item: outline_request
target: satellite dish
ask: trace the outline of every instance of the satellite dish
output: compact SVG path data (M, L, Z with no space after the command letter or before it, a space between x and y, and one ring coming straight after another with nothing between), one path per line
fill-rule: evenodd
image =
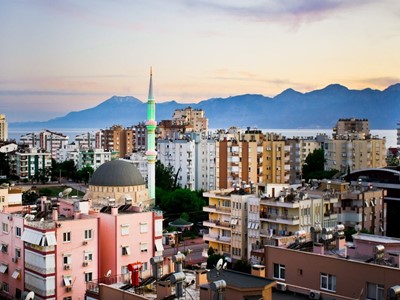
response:
M61 191L58 195L59 198L63 197L63 193Z
M217 270L220 270L222 268L223 264L223 259L222 258L218 260L216 267Z
M225 262L222 267L222 269L227 269L227 262Z
M35 296L35 295L34 291L30 291L26 296L24 299L25 300L33 300Z
M68 188L66 189L62 192L63 196L67 196L66 197L72 192L72 188Z
M39 222L42 223L44 222L44 218L41 218Z
M106 277L110 277L111 275L111 270L108 270L106 274Z

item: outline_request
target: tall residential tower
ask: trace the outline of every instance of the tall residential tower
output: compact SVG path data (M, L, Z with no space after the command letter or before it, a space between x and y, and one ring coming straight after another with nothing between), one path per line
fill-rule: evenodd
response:
M146 154L148 162L148 179L147 181L149 193L149 198L155 200L155 165L157 153L155 149L155 131L157 124L155 117L155 100L153 95L152 80L152 69L150 69L150 78L148 98L147 107L147 120L146 124L147 130L147 138L148 140L147 145L147 149Z

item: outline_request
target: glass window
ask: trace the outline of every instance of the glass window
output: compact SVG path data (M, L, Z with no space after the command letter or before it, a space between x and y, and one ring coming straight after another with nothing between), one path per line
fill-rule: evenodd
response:
M129 246L123 246L122 249L122 255L130 255L130 250Z
M336 276L330 274L322 273L321 272L321 276L320 287L321 289L335 292L336 290Z
M22 231L20 227L15 227L16 229L16 237L21 237L22 233Z
M147 252L148 250L148 244L146 243L142 243L141 242L140 247L141 252Z
M63 242L70 242L71 240L71 232L64 232L63 235Z
M3 232L8 233L8 224L6 223L2 223L2 228Z
M92 281L92 272L88 272L90 273L85 273L85 281L87 282Z
M121 225L121 235L129 235L129 226L128 224L125 224Z
M140 223L140 233L144 233L148 232L148 224L146 223Z
M274 264L274 278L278 279L285 280L285 265L279 264Z
M384 286L379 284L371 283L368 282L367 285L367 299L376 300L384 300Z
M92 239L92 230L90 229L86 230L85 230L84 234L84 238L85 240Z
M86 251L88 252L85 252L84 256L84 260L87 261L92 261L93 259L93 253L90 251Z

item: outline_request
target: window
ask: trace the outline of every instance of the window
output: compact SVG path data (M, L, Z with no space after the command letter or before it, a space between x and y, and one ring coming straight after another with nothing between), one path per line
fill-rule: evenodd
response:
M368 282L367 285L367 299L376 300L384 300L384 286L379 284L371 283Z
M6 244L1 244L0 248L1 246L1 252L4 253L8 253L8 245Z
M70 287L72 284L72 277L70 276L63 276L64 285L67 287Z
M277 279L285 280L285 265L279 264L274 264L274 273L273 277Z
M84 256L84 260L87 261L92 261L93 259L93 253L90 251L86 251L88 252L85 252Z
M64 232L63 235L63 242L70 242L71 240L71 232Z
M126 266L121 266L121 274L125 274L129 273L128 267Z
M87 282L92 281L92 272L88 272L90 273L85 273L85 281Z
M148 263L147 262L143 262L142 265L142 271L146 271L148 268Z
M9 287L8 283L4 282L2 284L2 291L8 293L9 291Z
M147 252L148 250L148 243L142 243L141 242L140 247L141 252Z
M2 223L2 228L3 232L8 233L8 223Z
M84 238L85 240L92 239L92 230L90 229L86 230L85 230L84 234Z
M122 255L130 255L130 250L129 246L122 246Z
M335 292L336 290L336 276L330 274L322 273L321 272L320 283L320 287L321 289Z
M22 231L20 227L15 227L16 230L15 235L16 233L16 237L21 237L22 233Z
M70 265L72 261L72 259L71 254L67 254L63 256L63 264L66 265Z
M72 300L72 297L70 296L66 297L64 297L63 300Z
M129 225L127 224L122 224L121 227L121 235L129 235Z
M146 223L140 223L140 233L147 233L148 231L148 224Z
M19 248L15 248L15 258L21 258L21 249Z

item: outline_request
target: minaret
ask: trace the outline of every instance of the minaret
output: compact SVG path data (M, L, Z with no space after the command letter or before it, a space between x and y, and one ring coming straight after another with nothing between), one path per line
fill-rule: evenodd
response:
M152 80L152 69L150 69L150 78L148 98L147 105L147 120L146 124L147 130L147 149L146 153L148 164L148 186L149 196L153 201L153 205L155 202L155 165L157 153L155 149L155 131L157 124L155 117L155 100L153 95Z

